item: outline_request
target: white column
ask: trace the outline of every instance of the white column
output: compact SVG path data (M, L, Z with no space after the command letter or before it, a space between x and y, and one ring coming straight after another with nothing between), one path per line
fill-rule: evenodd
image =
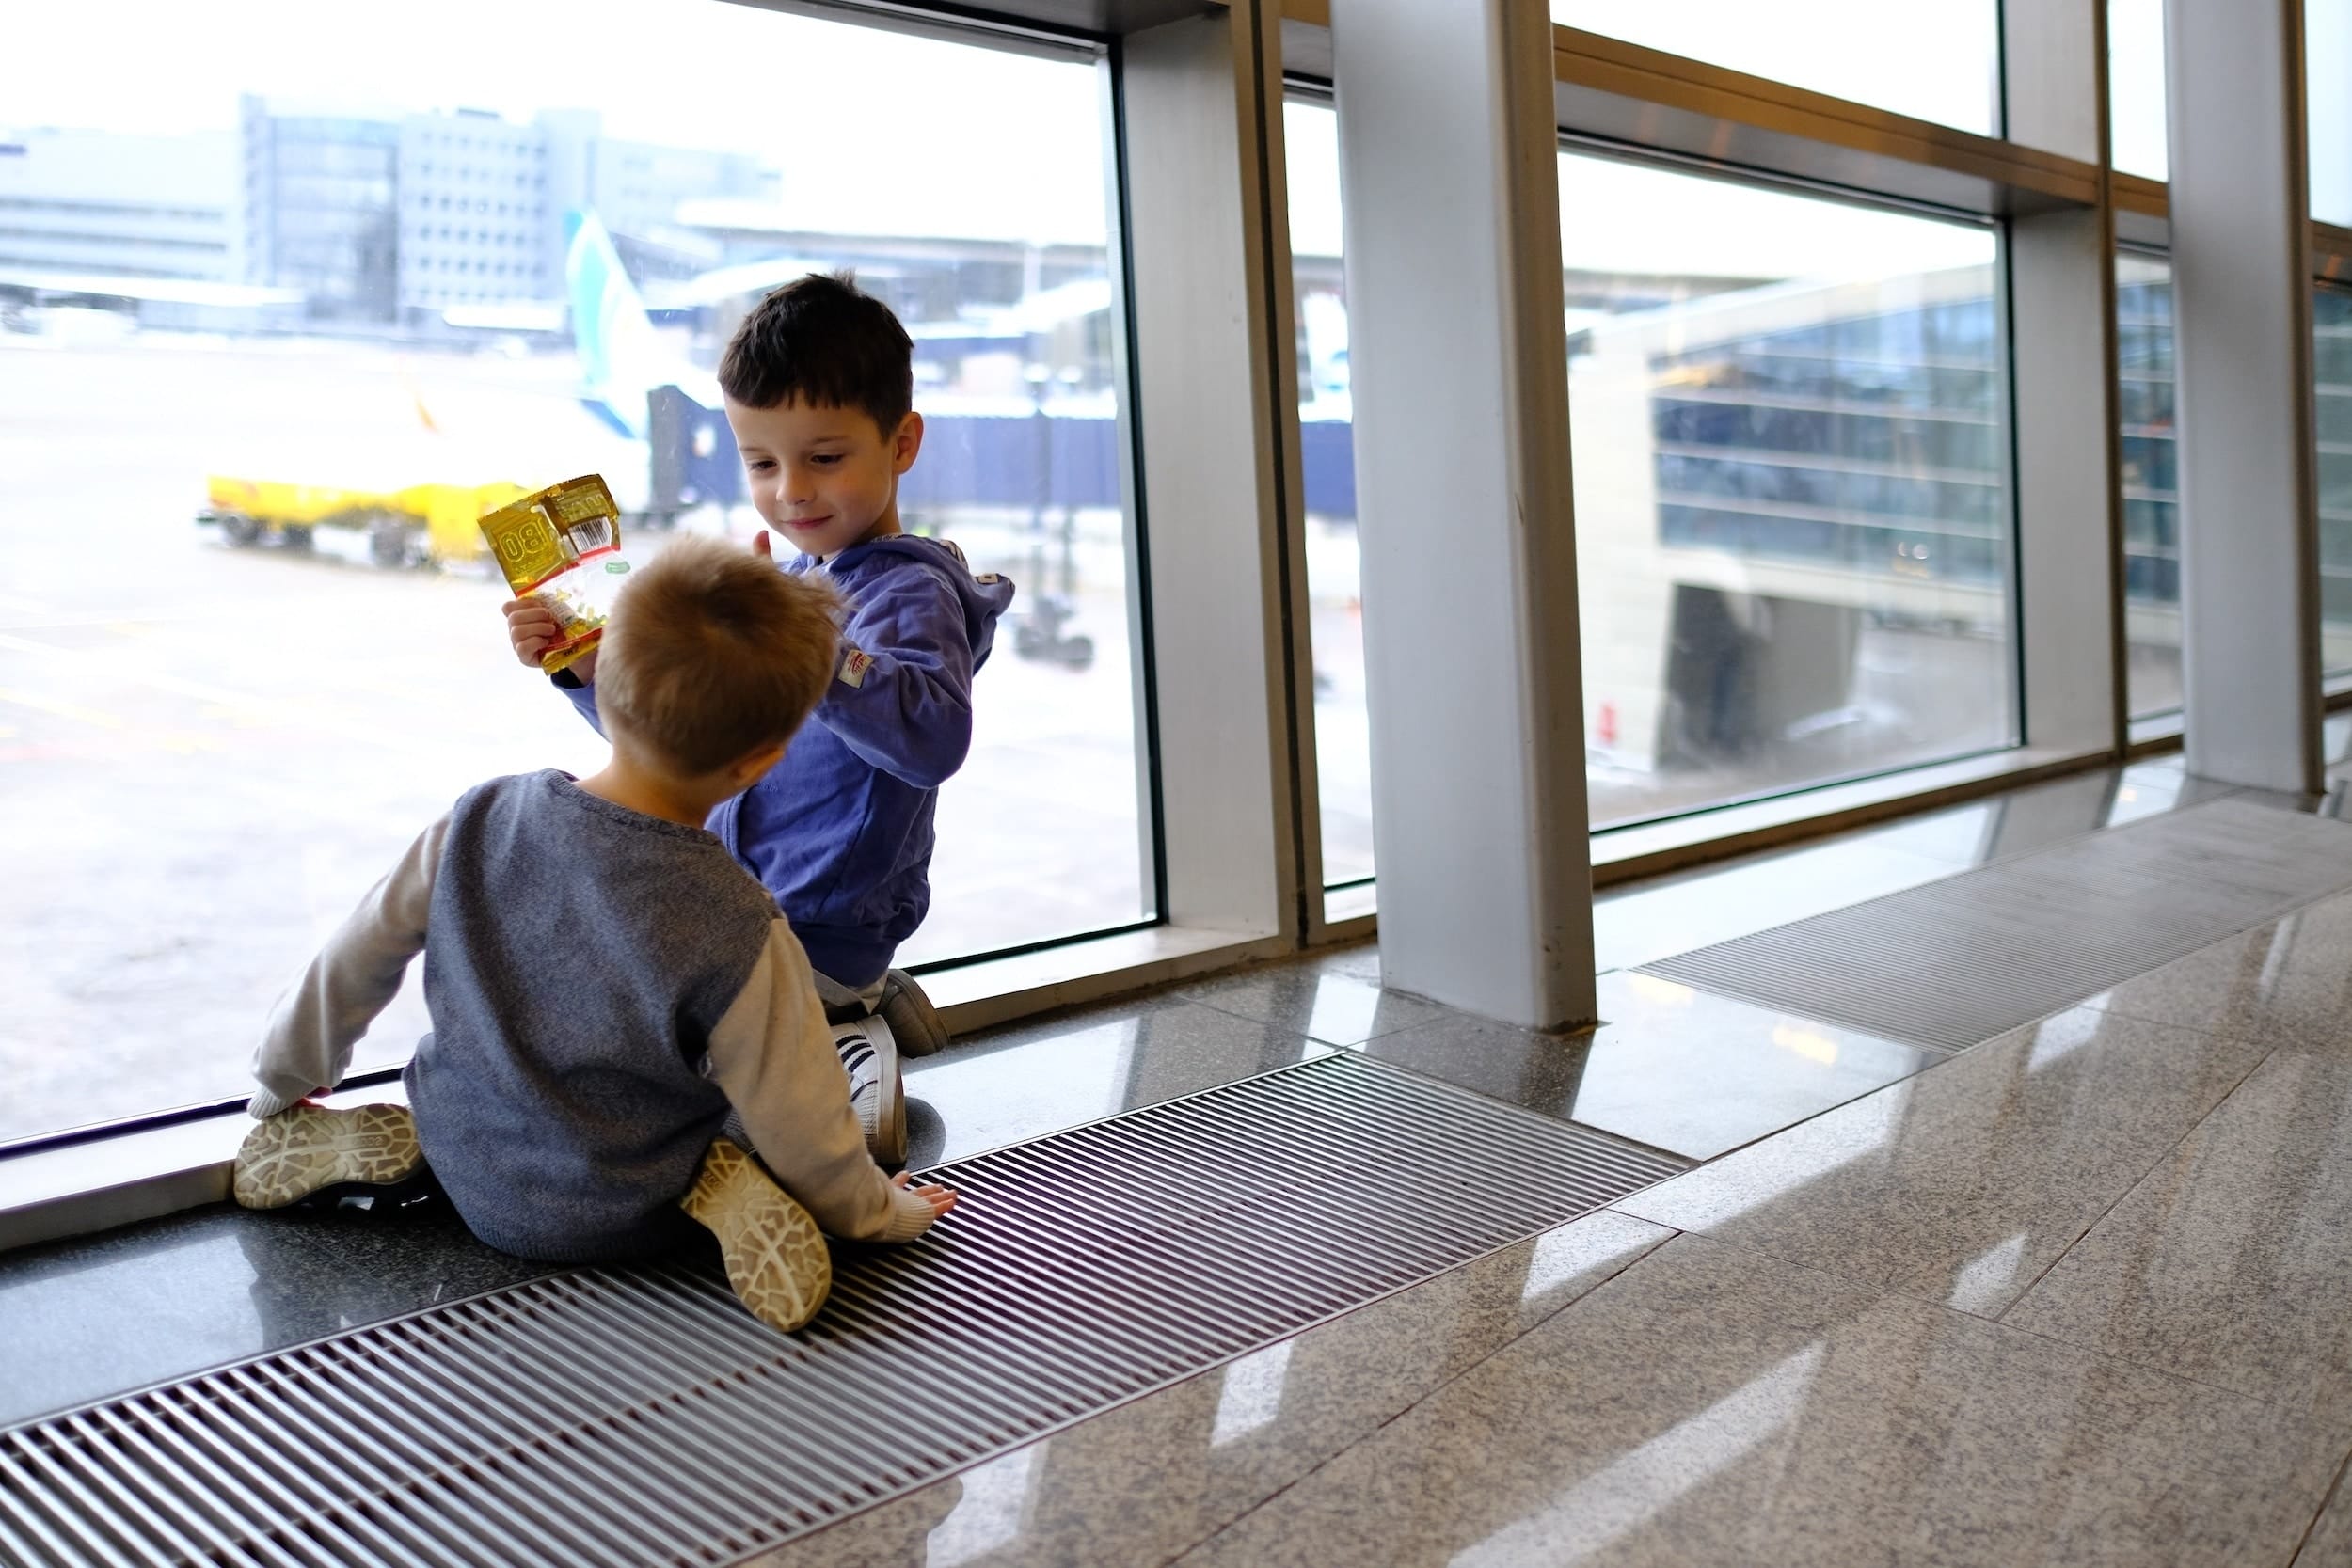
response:
M2233 783L2288 791L2316 791L2322 773L2316 503L2312 420L2312 327L2301 33L2303 0L2168 0L2171 245L2175 296L2187 763L2193 772Z
M1332 40L1342 173L1382 963L1388 984L1524 1026L1588 1023L1594 1015L1590 889L1550 24L1543 0L1346 0L1333 8Z

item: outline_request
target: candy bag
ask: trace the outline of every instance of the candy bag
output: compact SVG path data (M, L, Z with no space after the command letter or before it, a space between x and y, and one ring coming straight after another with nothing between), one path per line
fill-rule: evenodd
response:
M601 475L592 474L556 483L492 512L479 521L483 532L516 596L540 599L556 612L561 635L541 655L542 670L553 674L588 655L598 643L612 603L630 565L619 551L619 512Z

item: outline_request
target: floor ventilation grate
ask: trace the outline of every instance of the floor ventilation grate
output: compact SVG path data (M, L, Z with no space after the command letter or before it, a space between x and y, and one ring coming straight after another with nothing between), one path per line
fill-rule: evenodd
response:
M780 1337L745 1316L719 1281L689 1267L591 1269L522 1284L0 1432L0 1560L29 1564L464 1565L722 1563L755 1553L946 1472L1277 1338L1688 1168L1688 1163L1343 1053L943 1167L966 1203L915 1247L843 1255L828 1310L802 1335Z
M2104 832L1967 873L1647 965L1648 973L1706 990L1945 1051L1961 1050L2069 1006L2138 974L2352 885L2352 825L2227 799Z

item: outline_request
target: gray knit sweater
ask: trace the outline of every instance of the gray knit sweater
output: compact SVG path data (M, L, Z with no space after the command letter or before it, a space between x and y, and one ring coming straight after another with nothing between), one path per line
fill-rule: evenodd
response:
M432 1033L421 1039L405 1079L425 1156L468 1226L487 1244L531 1258L588 1261L663 1248L691 1227L676 1207L732 1104L770 1168L829 1233L860 1239L910 1240L930 1223L929 1204L891 1185L868 1157L804 954L767 894L708 832L650 817L590 795L559 771L497 779L469 791L379 884L279 1003L256 1058L258 1117L339 1081L357 1039L394 993L408 960L422 949Z

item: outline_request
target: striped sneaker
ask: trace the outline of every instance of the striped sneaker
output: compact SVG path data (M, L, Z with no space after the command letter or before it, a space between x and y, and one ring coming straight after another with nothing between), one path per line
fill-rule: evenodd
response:
M907 1143L904 1094L898 1050L889 1024L877 1016L834 1025L834 1044L850 1081L851 1101L872 1158L888 1171L904 1166Z
M299 1103L256 1123L237 1153L232 1169L232 1196L243 1208L262 1210L281 1208L308 1198L337 1199L344 1196L405 1196L427 1177L411 1114L405 1106L380 1103L340 1109Z
M789 1333L806 1324L824 1305L832 1283L831 1259L823 1236L808 1212L778 1185L747 1151L723 1136L714 1141L680 1207L718 1239L730 1286L747 1309L771 1327Z

